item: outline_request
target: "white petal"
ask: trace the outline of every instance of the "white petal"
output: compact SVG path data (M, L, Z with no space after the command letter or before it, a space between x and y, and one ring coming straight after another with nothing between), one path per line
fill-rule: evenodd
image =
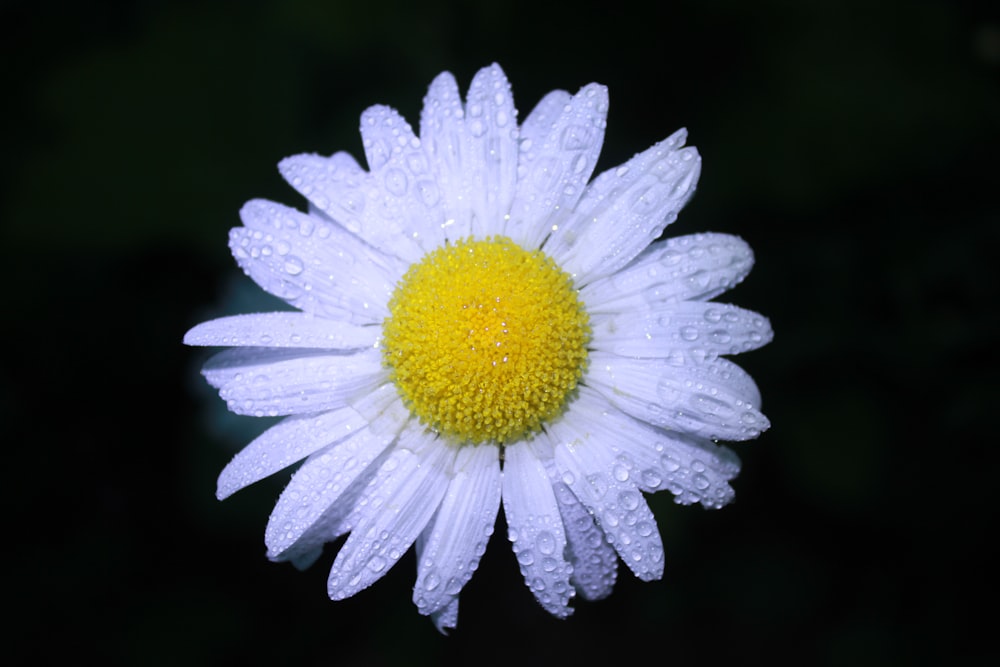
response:
M522 128L519 157L517 191L506 228L506 234L525 247L538 248L554 227L561 224L579 201L594 169L603 143L608 105L607 88L597 84L589 84L571 99L563 90L550 93L529 116Z
M741 353L763 346L773 338L773 332L767 319L757 313L726 304L696 301L683 301L674 303L660 304L648 310L631 310L615 313L597 313L591 315L592 338L591 347L624 356L641 357L669 357L678 352L698 351L709 356Z
M585 600L600 600L610 595L617 577L618 555L607 540L604 532L596 522L594 516L579 500L560 477L553 461L553 488L563 522L567 540L566 557L572 567L571 583Z
M317 348L345 350L372 347L379 338L381 327L372 325L360 326L298 312L272 312L230 316L202 323L189 330L183 339L186 345L217 346L247 346Z
M241 489L274 473L302 459L316 451L350 436L366 427L368 422L350 407L323 413L291 417L270 428L242 449L222 471L218 480L217 497L221 500Z
M566 90L552 90L544 96L524 119L520 128L520 148L521 152L533 150L537 142L542 142L550 133L552 128L564 113L564 108L570 104L573 98ZM525 142L530 142L526 147ZM519 158L524 156L519 154Z
M443 634L447 634L449 629L454 629L457 625L459 600L457 596L450 600L447 606L438 611L430 615L437 629Z
M614 460L611 444L603 434L590 433L572 419L574 410L570 410L564 418L550 424L548 431L555 445L555 463L562 480L595 517L611 544L628 567L643 581L661 578L663 570L663 548L654 518L641 492L627 474L623 474L619 463Z
M505 215L509 212L513 199L517 177L518 133L517 116L510 84L501 68L494 64L478 71L474 77L467 93L464 118L465 140L462 152L462 166L469 178L467 193L472 203L472 233L480 237L503 232Z
M651 492L668 489L675 495L675 501L681 504L701 503L707 508L719 508L732 500L734 493L728 482L738 474L740 467L739 460L731 450L719 446L707 439L662 430L628 416L612 406L604 397L588 387L581 387L572 415L576 429L587 433L595 440L603 440L609 442L615 455L614 472L616 476L630 478L642 491Z
M302 310L331 318L363 324L380 323L388 314L387 305L396 280L401 273L396 261L364 244L354 235L331 223L272 202L252 200L240 212L245 226L230 231L230 247L240 267L264 289Z
M575 592L569 580L573 570L564 557L566 537L561 516L545 466L533 449L533 443L520 442L506 448L503 476L503 504L509 530L508 534L522 574L527 585L541 605L550 613L560 618L568 617L574 611L567 605Z
M447 489L446 471L454 459L455 450L432 437L414 420L402 432L398 441L369 483L357 506L361 514L332 566L328 582L328 595L335 600L350 597L382 577L402 556L413 543L435 513Z
M229 409L235 413L256 416L273 416L307 413L339 408L385 382L385 371L382 367L380 351L372 349L350 354L291 349L255 348L230 348L210 358L202 371L209 383L218 388Z
M488 445L466 446L458 450L447 492L432 522L418 540L417 579L414 588L413 599L421 614L431 615L451 605L477 568L494 528L501 497L501 477L498 448Z
M311 455L295 473L273 509L265 534L268 558L277 561L292 560L304 554L314 554L326 542L335 538L337 534L333 529L346 514L350 513L369 480L374 476L376 468L373 464L385 458L380 456L395 439L396 435L377 435L367 428L329 448Z
M635 359L594 351L590 356L586 384L600 391L613 406L641 420L660 427L706 438L741 441L754 438L769 427L769 423L757 407L760 400L759 392L751 377L736 365L722 358L702 361L692 355L675 356L668 359Z
M359 236L386 255L405 259L408 263L421 256L421 248L413 239L400 233L398 228L387 226L380 213L378 205L378 183L347 152L338 152L329 157L312 154L301 154L284 159L279 165L279 170L288 182L309 200L311 205L349 232Z
M693 194L700 172L701 159L694 147L682 148L687 132L682 130L631 159L626 163L601 174L590 184L570 218L552 233L544 249L562 267L584 285L593 280L613 273L626 265L659 236Z
M749 273L753 265L753 252L741 238L724 234L706 233L671 238L651 245L630 264L615 274L582 287L579 294L591 313L645 309L684 300L708 300L735 286Z
M369 457L356 459L367 468L355 476L350 488L343 489L324 513L296 537L295 543L284 560L289 560L298 567L298 560L315 551L313 560L321 554L322 545L350 532L366 513L367 501L361 500L375 481L376 476L381 472L381 464L393 448L389 447L382 450L374 460ZM392 443L411 420L409 412L397 395L393 385L387 384L368 395L353 407L363 406L372 417L365 437L370 441ZM336 484L326 483L328 487L326 491L334 493Z
M366 154L369 164L373 189L367 205L369 215L375 216L380 222L363 227L359 234L378 247L391 247L398 255L411 262L417 261L426 253L441 245L445 238L443 231L444 211L440 205L441 196L429 159L410 126L395 110L384 106L373 106L362 114L361 131Z
M566 540L565 557L571 567L570 581L574 587L585 599L592 600L602 599L611 593L617 576L618 555L607 539L605 533L595 520L595 516L574 494L567 485L567 481L572 482L574 477L557 468L554 457L555 443L550 434L543 433L530 445L538 460L543 464L551 485L561 518Z
M640 488L650 492L666 489L673 493L678 504L700 503L708 509L718 509L732 501L736 494L728 482L738 474L740 467L739 459L733 451L708 439L658 429L633 420L632 428L641 427L647 434L640 440L623 440L614 448L637 471Z
M451 242L471 235L472 204L465 192L467 175L463 165L462 155L466 141L464 119L465 111L455 79L449 72L444 72L434 79L424 99L420 127L420 138L426 154L431 163L441 195L445 221L445 233Z

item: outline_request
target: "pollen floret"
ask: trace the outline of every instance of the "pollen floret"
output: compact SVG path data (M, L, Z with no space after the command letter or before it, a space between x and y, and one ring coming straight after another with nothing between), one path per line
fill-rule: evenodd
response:
M540 250L526 251L508 238L497 236L476 241L469 238L439 248L411 267L399 283L389 305L391 316L383 323L384 360L405 403L427 425L458 443L509 443L527 435L560 412L584 372L590 330L588 317L569 276Z

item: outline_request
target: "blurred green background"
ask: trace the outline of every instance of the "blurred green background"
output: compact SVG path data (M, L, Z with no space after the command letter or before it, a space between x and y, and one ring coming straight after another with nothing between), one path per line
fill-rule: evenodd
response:
M1000 397L992 354L1000 336L997 264L1000 125L1000 12L995 4L934 1L603 2L295 1L201 2L7 2L0 3L3 146L0 201L7 306L0 408L5 448L7 651L17 665L99 660L106 665L368 665L515 664L791 662L814 665L948 664L997 658L988 609L994 607L996 430L985 422ZM757 441L734 446L745 462L734 504L718 513L674 506L664 493L651 498L668 554L663 581L640 584L622 567L614 595L600 603L581 602L568 622L547 617L524 587L501 529L462 598L459 628L445 639L411 606L412 554L378 584L347 602L329 602L324 586L333 551L305 574L264 559L263 528L286 473L218 503L214 477L262 424L228 416L196 372L205 352L181 346L183 331L204 318L258 308L256 292L229 256L225 240L243 202L256 196L304 205L276 172L277 160L298 152L347 150L362 157L357 117L369 104L390 103L416 124L425 87L442 69L454 72L464 90L475 70L495 60L505 67L523 117L546 91L599 81L609 86L612 104L600 170L617 164L684 125L705 159L699 192L668 234L713 230L742 235L759 260L748 281L723 298L769 315L777 334L772 345L737 359L758 381L773 428Z

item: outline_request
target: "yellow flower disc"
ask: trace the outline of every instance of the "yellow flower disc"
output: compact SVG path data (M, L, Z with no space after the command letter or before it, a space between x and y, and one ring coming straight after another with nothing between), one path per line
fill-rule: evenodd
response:
M526 251L504 236L476 241L469 239L438 248L410 267L397 286L389 303L390 315L383 324L384 360L406 405L422 422L458 443L510 443L538 430L541 424L560 413L583 373L590 333L588 316L568 275L540 250Z

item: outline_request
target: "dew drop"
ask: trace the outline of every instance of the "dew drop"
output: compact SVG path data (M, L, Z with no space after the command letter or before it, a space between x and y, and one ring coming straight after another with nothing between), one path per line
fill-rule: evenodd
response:
M618 497L618 501L625 510L630 511L637 509L640 501L639 494L635 491L631 490L627 490L620 493Z
M536 539L537 548L542 554L549 555L553 554L555 550L555 540L552 534L548 531L540 531Z
M711 333L711 339L714 343L723 345L728 344L731 340L731 336L728 331L722 330L716 330Z

